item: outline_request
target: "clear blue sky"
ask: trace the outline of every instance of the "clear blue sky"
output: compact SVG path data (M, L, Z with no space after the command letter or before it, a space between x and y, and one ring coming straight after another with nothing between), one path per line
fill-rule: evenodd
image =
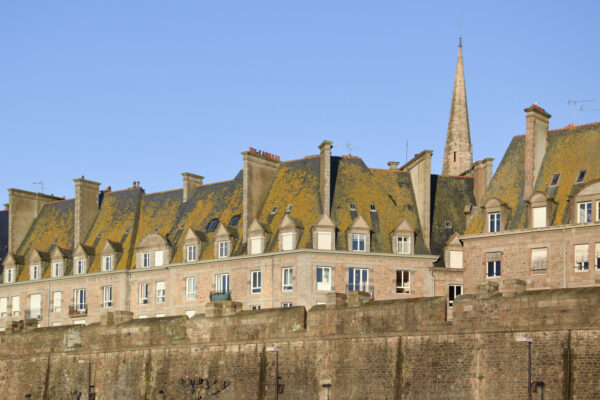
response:
M463 44L471 131L475 160L494 156L496 166L513 135L523 133L525 123L523 109L535 101L553 115L550 128L559 128L573 122L573 108L566 103L570 99L596 99L583 107L600 110L600 2L595 0L568 1L441 1L437 2L289 0L199 1L4 1L0 3L0 129L2 150L0 154L0 204L8 201L7 187L40 191L33 181L44 181L45 192L73 197L73 179L82 175L117 190L128 187L137 179L148 193L181 187L181 171L205 175L205 183L231 179L242 168L241 152L252 146L292 159L318 153L317 147L324 138L334 141L334 155L347 154L346 141L370 167L386 168L387 160L405 161L405 142L409 140L409 158L424 149L434 150L433 173L440 173L456 61L459 24L463 20ZM579 123L600 121L600 111L581 112Z

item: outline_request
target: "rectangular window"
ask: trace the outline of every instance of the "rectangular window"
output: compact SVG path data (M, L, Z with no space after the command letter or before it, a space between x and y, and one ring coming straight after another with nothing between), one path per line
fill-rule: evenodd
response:
M450 262L449 267L452 268L463 268L463 251L452 250L448 253L450 253Z
M103 308L112 307L113 303L113 290L112 286L104 286L102 289L102 304Z
M3 297L1 298L0 299L0 317L7 317L8 315L7 308L8 310L8 299L7 297Z
M369 292L369 270L362 268L349 268L349 274L348 278L349 286L349 291L358 291Z
M155 252L155 266L158 267L163 266L164 264L164 251L160 250Z
M286 303L282 303L282 308L290 308L292 307L292 303L290 302L284 302Z
M457 296L461 295L463 290L463 286L461 285L449 285L449 293L448 297L449 301L449 307L453 307L453 303Z
M166 299L166 285L164 281L160 281L162 282L156 282L156 303L165 303Z
M85 272L85 268L86 262L85 264L85 259L78 259L80 260L76 260L75 265L76 263L75 273L78 274L84 274Z
M192 261L196 261L196 257L197 247L196 245L190 245L188 246L187 247L187 261L190 262Z
M547 268L547 248L540 248L531 250L532 270L533 274L545 273Z
M11 300L12 308L12 316L19 316L20 314L20 297L18 296L13 296Z
M496 277L501 276L501 254L498 252L494 253L487 253L487 277Z
M228 252L228 241L222 241L218 243L218 256L219 258L223 258L228 257L229 253Z
M62 292L53 292L53 311L56 312L61 312L62 308Z
M230 274L217 274L216 276L215 285L215 289L216 293L230 293Z
M400 236L397 238L398 254L409 254L411 253L410 248L410 237L406 237Z
M355 251L365 251L366 238L366 234L352 234L352 250Z
M104 256L102 259L102 270L105 271L112 271L113 267L112 258L112 256Z
M316 277L317 289L319 291L331 291L331 267L320 267L318 266L316 271L317 275Z
M138 293L139 304L148 304L149 302L149 284L147 283L140 283L138 289Z
M13 268L9 268L7 269L6 270L6 283L13 283L15 279L15 269Z
M189 277L187 278L186 279L186 300L194 300L196 296L195 279L195 277Z
M146 252L142 254L143 262L142 267L146 268L149 267L150 267L150 253L148 252Z
M259 305L252 305L251 308L251 310L261 310L261 306Z
M61 277L62 275L62 262L54 262L52 268L52 277Z
M396 270L396 294L410 294L410 271L406 270Z
M489 216L489 232L499 232L500 230L500 213L490 213Z
M33 265L31 268L31 274L30 279L35 280L40 279L40 266L38 265Z
M595 204L597 204L596 211L597 209L596 214L596 221L599 221L600 223L600 201L599 201Z
M576 245L574 253L575 253L575 271L587 271L589 268L589 259L588 257L589 247L586 243L582 245Z
M287 251L292 250L294 249L294 245L293 241L294 237L294 233L283 233L282 236L282 251Z
M288 267L286 268L282 268L282 291L289 291L293 290L293 269L292 267Z
M41 294L31 294L29 297L29 318L41 319Z
M318 249L325 250L331 250L332 246L331 242L332 242L331 232L317 232L317 245Z
M250 254L261 254L262 252L262 237L258 236L260 237L251 237L250 240Z
M262 278L261 271L252 271L251 274L251 293L261 293Z
M596 269L600 269L600 243L596 243L595 255Z
M547 225L546 222L547 217L546 219L547 214L546 211L546 207L534 207L532 211L532 227L535 228L540 227L544 227Z
M74 309L79 312L86 311L87 307L86 300L87 298L86 293L86 289L78 289L74 290Z
M583 202L577 204L578 208L578 223L587 223L592 221L592 203L590 202Z

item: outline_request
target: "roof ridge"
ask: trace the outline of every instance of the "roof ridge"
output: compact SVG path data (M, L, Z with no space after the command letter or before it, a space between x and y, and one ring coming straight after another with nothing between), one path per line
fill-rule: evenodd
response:
M57 203L62 202L73 200L75 200L75 198L71 198L67 199L62 199L49 202L43 204L53 204Z
M600 124L600 120L596 122L588 123L586 124L574 125L574 123L572 123L562 128L560 128L549 130L549 132L555 132L573 128L577 128L594 125Z
M288 160L281 162L283 163L287 163L291 162L300 161L308 159L318 158L321 156L318 154L316 155L311 155L295 159Z

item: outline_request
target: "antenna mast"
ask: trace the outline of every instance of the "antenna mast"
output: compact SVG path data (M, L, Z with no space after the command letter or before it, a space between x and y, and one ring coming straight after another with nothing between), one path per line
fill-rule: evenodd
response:
M573 124L576 125L577 123L578 112L581 111L596 111L594 110L588 109L584 109L582 105L578 110L577 104L585 103L594 102L594 100L568 100L568 104L570 105L572 104L573 105L574 113L574 117Z
M41 187L41 191L43 194L44 190L44 185L43 181L38 181L40 182L32 182L33 185L40 185Z

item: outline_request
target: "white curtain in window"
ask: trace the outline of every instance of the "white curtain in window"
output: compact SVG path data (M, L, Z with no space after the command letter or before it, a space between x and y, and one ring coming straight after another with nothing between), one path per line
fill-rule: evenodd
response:
M282 250L284 251L293 250L293 240L294 234L292 233L283 233L282 236Z
M159 267L162 266L163 266L164 262L163 258L164 256L164 251L160 250L155 252L155 266Z
M13 313L16 311L20 311L20 300L19 296L16 296L12 297L12 309Z
M464 252L460 251L451 250L450 253L450 267L453 268L463 268L463 253Z
M262 237L252 237L251 239L250 237L251 247L251 254L261 254L262 252Z
M588 245L586 244L584 245L576 245L575 248L575 262L578 263L583 263L588 262Z
M546 225L546 207L535 207L532 212L533 222L532 226L535 228L540 227L545 227Z
M0 298L0 317L4 316L3 314L7 313L8 302L8 298L4 297L2 298Z
M327 250L331 250L331 232L319 232L318 231L317 236L318 249Z
M532 249L532 268L535 269L546 269L547 253L547 249L545 248L542 248L538 249Z

